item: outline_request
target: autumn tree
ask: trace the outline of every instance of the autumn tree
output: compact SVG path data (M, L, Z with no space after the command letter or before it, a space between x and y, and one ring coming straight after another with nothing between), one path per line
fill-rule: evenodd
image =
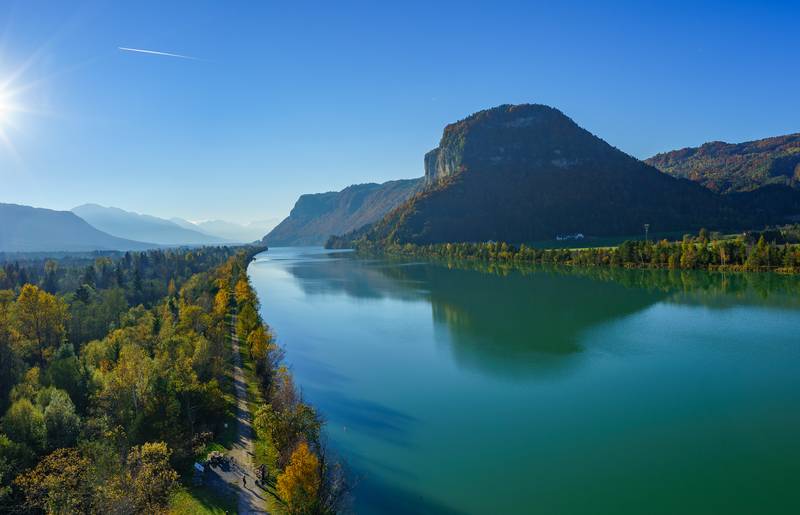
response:
M132 343L127 343L122 347L115 367L104 379L102 388L97 397L100 406L130 433L134 431L141 420L145 403L151 391L150 386L154 373L154 362L141 347Z
M61 343L65 333L65 325L67 318L67 311L65 303L53 295L46 292L33 285L26 284L22 289L14 307L14 314L21 339L21 356L36 359L39 365L44 366Z
M171 494L177 486L178 474L171 467L169 461L171 452L165 442L151 442L131 448L127 460L126 481L131 501L137 513L158 513L164 510L167 505Z
M214 314L221 317L227 313L229 307L230 301L230 296L228 291L226 288L222 288L215 294L214 305Z
M311 450L306 442L302 442L294 449L289 462L282 473L278 476L276 489L279 496L286 505L288 513L293 514L315 513L318 501L318 494L320 487L320 472L319 459Z
M242 276L236 283L234 290L234 294L237 304L241 307L246 303L255 303L255 297L251 289L246 276Z
M179 315L178 330L183 331L193 331L199 334L203 334L210 324L210 316L205 312L201 306L181 303L179 310Z
M92 493L87 476L91 465L90 461L75 448L60 448L45 457L33 468L22 474L15 480L15 484L22 490L25 500L25 507L32 511L41 511L52 514L90 513Z
M262 324L260 324L248 335L247 340L251 359L255 360L257 365L265 360L272 340Z

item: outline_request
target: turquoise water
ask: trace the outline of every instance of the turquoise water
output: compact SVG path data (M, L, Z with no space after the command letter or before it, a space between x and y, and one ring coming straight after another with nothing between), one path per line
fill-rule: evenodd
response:
M659 271L483 269L476 265L357 259L353 254L312 248L275 248L258 256L248 271L261 300L263 317L274 329L306 398L324 414L330 446L345 460L356 479L354 509L359 513L785 513L800 508L800 279L770 275L729 275Z

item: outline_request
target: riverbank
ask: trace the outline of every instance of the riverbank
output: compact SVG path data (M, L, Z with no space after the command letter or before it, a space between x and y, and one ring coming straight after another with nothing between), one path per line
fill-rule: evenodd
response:
M615 267L637 269L659 269L746 272L773 272L785 274L800 274L800 244L778 244L768 241L762 234L754 243L743 236L725 239L710 239L704 230L696 236L686 235L682 241L626 241L614 247L543 249L500 242L470 243L449 243L425 245L401 244L376 245L362 240L357 242L356 250L362 253L442 259L473 260L496 263L521 263L539 265L557 265L587 267Z
M250 282L247 271L254 255L245 255L232 267L230 284L233 290L232 298L227 300L235 309L236 314L232 338L236 343L234 351L239 368L236 380L239 389L240 411L248 413L253 425L247 425L248 443L245 453L253 480L258 479L258 489L269 495L263 504L272 513L336 513L342 511L347 491L347 486L342 467L329 456L322 441L323 421L313 406L305 401L283 359L284 354L269 326L261 317L259 299Z

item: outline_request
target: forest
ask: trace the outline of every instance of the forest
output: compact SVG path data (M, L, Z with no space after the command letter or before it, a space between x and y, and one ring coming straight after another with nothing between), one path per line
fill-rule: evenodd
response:
M631 268L656 268L690 270L749 271L769 271L792 274L800 273L800 246L795 239L800 231L796 225L781 229L743 233L734 237L727 237L701 229L697 235L685 234L681 241L650 241L642 240L626 241L615 247L602 247L553 249L537 248L523 244L518 246L503 242L463 243L450 243L425 245L401 244L377 245L363 239L357 241L359 252L452 259L471 259L493 262L523 263L547 265L588 266L605 266Z
M258 301L247 279L246 266L259 248L208 248L138 252L88 257L5 262L0 268L0 449L0 513L161 513L169 511L172 497L183 488L194 461L200 460L229 433L234 407L231 379L231 322L237 312L235 329L256 366L263 396L255 419L260 439L271 454L272 492L279 510L289 513L328 513L336 511L345 490L342 469L327 458L320 436L322 422L312 407L302 401L271 332L258 314Z

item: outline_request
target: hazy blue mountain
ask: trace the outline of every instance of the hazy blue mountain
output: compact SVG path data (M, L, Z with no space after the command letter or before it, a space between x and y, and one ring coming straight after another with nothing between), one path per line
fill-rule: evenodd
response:
M221 220L211 220L199 222L193 222L180 218L173 218L170 220L182 227L200 231L202 233L241 243L250 243L261 239L268 232L277 225L279 220L275 219L254 221L247 224L242 224Z
M147 241L165 245L216 245L229 243L228 240L183 227L169 220L147 215L130 212L114 207L106 207L95 204L86 204L72 209L73 212L96 228L118 237L141 241Z
M358 229L379 219L413 195L421 187L422 179L393 180L382 184L370 183L350 186L338 192L332 192L302 195L296 203L289 216L285 219L264 237L264 242L269 245L280 246L321 245L332 235L339 235Z
M57 211L13 204L0 204L0 252L26 252L67 251L72 252L102 250L139 250L156 247L155 244L129 240L113 236L97 229L70 211Z
M178 217L173 217L168 220L177 225L186 229L198 231L203 232L198 225L188 220Z

